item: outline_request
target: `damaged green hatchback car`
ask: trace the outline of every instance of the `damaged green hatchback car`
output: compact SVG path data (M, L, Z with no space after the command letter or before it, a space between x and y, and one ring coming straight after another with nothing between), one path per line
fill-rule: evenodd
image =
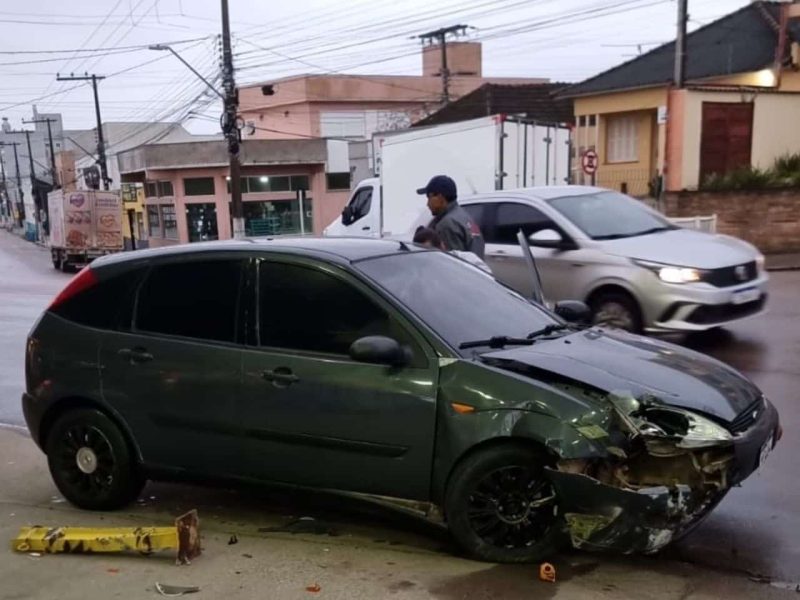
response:
M619 332L573 326L452 256L389 240L306 239L209 243L101 258L79 274L44 313L29 336L26 355L27 388L22 405L32 437L46 453L55 484L69 501L85 509L113 509L136 498L146 480L261 481L341 491L414 506L442 517L456 539L472 556L489 561L518 562L541 559L568 542L579 548L655 552L696 525L730 489L757 469L782 434L776 410L750 381L722 363L676 346Z

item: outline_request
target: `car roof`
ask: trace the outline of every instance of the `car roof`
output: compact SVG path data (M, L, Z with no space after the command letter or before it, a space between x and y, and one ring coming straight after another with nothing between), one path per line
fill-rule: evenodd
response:
M548 201L557 198L590 194L609 191L609 190L602 188L590 186L568 185L559 185L557 186L543 186L496 191L467 196L462 199L458 198L460 203L467 204L489 200L497 200L510 198L531 199L535 199Z
M289 236L273 238L252 238L184 244L119 253L105 256L93 262L93 266L100 267L115 265L130 261L139 261L162 257L226 252L273 253L291 254L315 257L335 262L349 263L361 260L400 253L424 251L421 247L396 240L367 238Z

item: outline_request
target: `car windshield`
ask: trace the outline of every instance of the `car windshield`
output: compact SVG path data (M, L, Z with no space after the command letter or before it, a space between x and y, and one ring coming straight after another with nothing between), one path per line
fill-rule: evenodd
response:
M676 228L666 219L649 211L638 201L626 195L611 191L583 195L562 197L550 200L550 205L557 210L591 238L597 240L615 239L665 231Z
M465 342L503 336L524 338L527 334L558 322L549 313L471 266L442 252L431 251L400 254L359 261L356 267L404 305L455 349Z

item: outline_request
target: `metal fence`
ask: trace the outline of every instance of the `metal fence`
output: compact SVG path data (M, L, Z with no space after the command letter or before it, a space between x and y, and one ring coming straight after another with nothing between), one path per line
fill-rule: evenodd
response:
M717 214L707 216L684 217L676 218L670 218L671 222L682 227L710 233L716 233L717 229Z

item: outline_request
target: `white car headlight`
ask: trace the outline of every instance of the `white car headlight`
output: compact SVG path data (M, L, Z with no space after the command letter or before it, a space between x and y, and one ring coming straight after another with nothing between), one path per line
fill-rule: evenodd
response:
M635 263L652 271L663 281L667 283L678 284L697 282L701 281L703 274L701 270L693 268L667 265L636 260Z

